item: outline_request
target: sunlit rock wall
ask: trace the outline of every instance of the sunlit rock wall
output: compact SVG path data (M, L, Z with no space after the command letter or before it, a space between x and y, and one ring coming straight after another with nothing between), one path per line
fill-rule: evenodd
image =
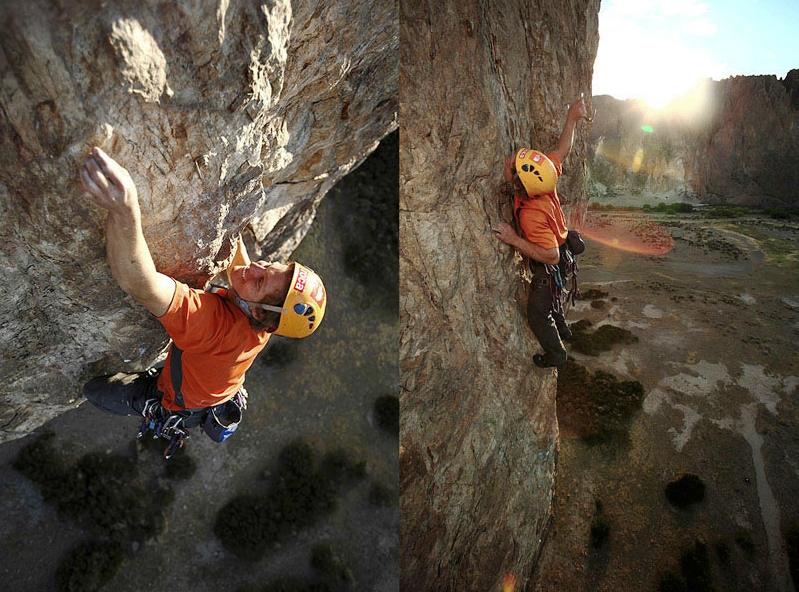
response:
M592 192L601 198L621 193L636 196L694 200L707 203L783 207L799 207L799 70L792 70L782 79L772 76L743 76L717 81L703 81L690 91L661 110L652 110L639 100L620 101L608 96L593 97L597 115L590 136L592 155L590 161Z
M345 0L195 1L30 1L0 4L0 385L0 439L22 435L76 403L82 381L92 373L147 366L166 342L159 324L115 286L104 255L104 214L80 195L78 171L91 146L99 145L129 169L139 189L146 237L159 270L198 287L227 264L234 236L247 229L248 238L261 244L265 257L286 258L308 230L319 202L333 184L363 160L398 123L398 26L395 2Z
M400 2L401 44L400 296L402 589L411 590L497 590L507 573L516 577L520 591L533 569L550 515L558 434L555 408L556 372L536 369L531 361L538 345L526 323L521 260L491 235L490 224L501 217L511 222L510 204L500 202L503 160L521 146L554 148L564 122L568 103L591 92L592 69L598 41L598 0L467 2ZM582 124L558 191L572 207L584 203L586 132Z

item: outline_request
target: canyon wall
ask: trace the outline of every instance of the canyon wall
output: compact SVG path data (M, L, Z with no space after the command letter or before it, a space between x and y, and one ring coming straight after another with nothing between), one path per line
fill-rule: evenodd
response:
M83 198L77 173L91 146L100 146L130 171L139 190L145 235L159 270L196 287L226 266L235 237L242 232L265 258L286 259L308 230L320 200L338 180L359 164L398 123L398 28L396 4L391 0L364 0L176 1L31 1L0 4L0 351L0 440L24 435L81 400L81 383L94 374L147 367L167 343L160 325L116 286L106 262L104 246L104 213Z
M522 259L494 237L489 224L501 218L511 223L511 207L500 195L504 158L524 146L553 149L562 128L568 104L591 91L592 68L597 46L599 0L518 0L426 3L412 0L400 2L400 212L401 524L402 552L400 563L403 590L497 590L506 577L523 590L536 562L550 516L558 435L555 407L556 372L536 368L531 361L539 346L526 323ZM586 130L580 123L573 152L566 162L558 191L567 207L578 213L584 203Z
M705 80L658 112L648 108L643 102L634 100L620 101L608 96L593 97L593 105L598 111L590 136L592 155L590 162L593 196L611 201L614 195L622 194L707 203L778 207L798 207L799 201L799 70L792 70L782 79L772 76L741 76L719 81Z

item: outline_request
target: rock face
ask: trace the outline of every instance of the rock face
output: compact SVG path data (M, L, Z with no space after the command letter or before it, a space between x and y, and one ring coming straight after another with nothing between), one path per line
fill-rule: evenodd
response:
M592 98L598 113L590 137L594 155L590 162L591 174L597 196L623 192L644 196L697 199L702 202L779 207L799 207L799 70L793 70L781 81L774 76L748 76L700 83L694 89L659 112L652 111L639 101L620 101L607 96Z
M526 324L522 261L492 235L490 223L502 217L511 222L510 206L500 202L503 160L521 146L554 147L566 116L566 105L589 91L598 37L598 0L506 0L489 4L448 1L432 4L415 1L400 2L401 125L400 200L401 538L401 581L403 590L497 590L506 575L517 580L520 591L532 571L549 520L557 444L554 371L536 369L531 361L539 346ZM572 207L584 202L586 131L581 125L558 190Z
M0 6L0 272L2 276L0 306L0 439L22 435L76 402L82 382L91 374L143 367L152 362L167 340L159 324L116 287L104 257L104 215L82 197L77 172L91 146L99 145L130 170L139 190L146 237L159 270L197 287L227 265L234 237L246 229L248 240L259 244L264 257L287 258L307 231L320 201L335 182L360 163L398 123L398 26L395 2L276 0L265 2L94 2L33 0Z

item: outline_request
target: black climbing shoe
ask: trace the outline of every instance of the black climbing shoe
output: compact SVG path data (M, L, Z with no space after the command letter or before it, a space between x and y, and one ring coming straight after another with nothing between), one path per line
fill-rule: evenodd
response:
M533 359L535 365L541 368L550 368L560 366L558 365L549 363L545 359L543 355L539 354L534 354Z

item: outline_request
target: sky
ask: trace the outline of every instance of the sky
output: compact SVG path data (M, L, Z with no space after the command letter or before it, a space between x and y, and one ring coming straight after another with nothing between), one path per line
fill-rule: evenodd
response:
M618 99L642 98L652 107L661 108L673 98L688 91L695 83L704 78L719 80L733 76L772 74L783 79L790 69L799 69L799 0L602 0L599 16L600 39L594 70L592 89L594 95L608 94Z

